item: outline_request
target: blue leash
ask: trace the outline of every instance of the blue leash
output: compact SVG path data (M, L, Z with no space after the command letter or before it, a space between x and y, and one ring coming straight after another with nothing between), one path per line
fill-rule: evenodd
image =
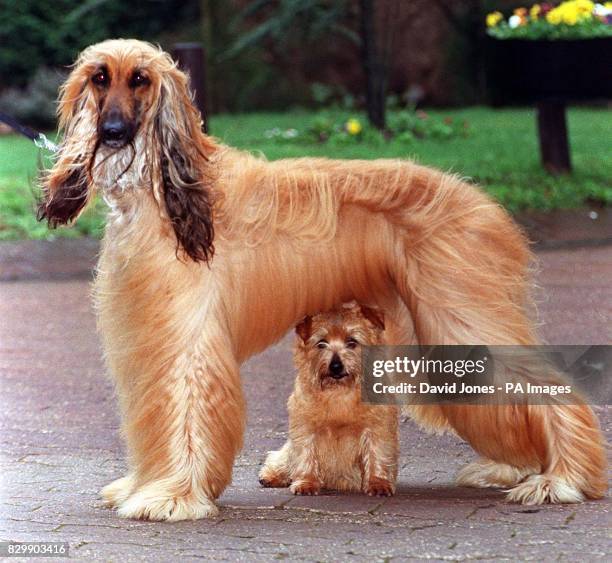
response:
M56 153L60 147L51 141L42 133L36 131L20 123L12 117L0 111L0 121L4 123L20 134L31 140L38 148L42 148Z

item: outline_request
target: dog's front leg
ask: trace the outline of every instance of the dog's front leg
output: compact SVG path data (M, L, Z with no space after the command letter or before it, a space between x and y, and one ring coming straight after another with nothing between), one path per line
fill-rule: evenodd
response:
M383 432L366 431L362 436L360 448L362 472L363 492L371 496L392 496L395 491L395 483L397 476L398 448L397 443L397 415L394 415L395 420L390 420L391 426Z
M292 469L290 491L296 495L318 495L323 485L320 479L319 474L320 474L316 448L314 437L308 436L292 440L295 445L294 451L296 458Z
M171 364L160 369L157 362L144 362L144 373L139 374L137 383L122 390L124 410L124 428L131 460L130 493L118 498L118 515L128 518L175 521L215 516L219 512L214 501L230 482L234 457L241 446L244 423L244 404L237 363L228 352L231 348L218 336L214 339L207 337L177 356ZM146 373L147 365L157 365L157 371Z
M269 451L263 466L259 474L259 482L263 487L276 488L288 487L290 483L290 478L292 458L295 456L290 438L279 451Z

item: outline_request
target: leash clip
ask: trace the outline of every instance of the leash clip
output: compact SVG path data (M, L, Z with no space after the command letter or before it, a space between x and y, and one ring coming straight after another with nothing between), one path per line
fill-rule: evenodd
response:
M52 152L56 152L59 150L59 146L54 143L47 138L43 133L39 133L37 138L33 139L34 144L39 148L46 149Z

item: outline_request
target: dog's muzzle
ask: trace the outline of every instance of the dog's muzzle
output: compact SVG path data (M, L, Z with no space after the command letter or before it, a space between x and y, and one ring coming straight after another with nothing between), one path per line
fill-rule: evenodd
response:
M132 139L133 133L130 123L125 120L117 113L112 112L104 119L99 128L99 136L102 143L111 148L122 148Z
M337 380L341 379L347 376L344 366L342 362L338 356L334 354L331 361L329 365L329 376Z

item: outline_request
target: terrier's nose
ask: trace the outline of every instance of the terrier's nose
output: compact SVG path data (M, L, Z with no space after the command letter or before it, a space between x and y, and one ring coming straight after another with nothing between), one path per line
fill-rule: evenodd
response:
M345 376L343 363L337 355L334 355L329 365L329 370L332 377L336 379L339 379Z

